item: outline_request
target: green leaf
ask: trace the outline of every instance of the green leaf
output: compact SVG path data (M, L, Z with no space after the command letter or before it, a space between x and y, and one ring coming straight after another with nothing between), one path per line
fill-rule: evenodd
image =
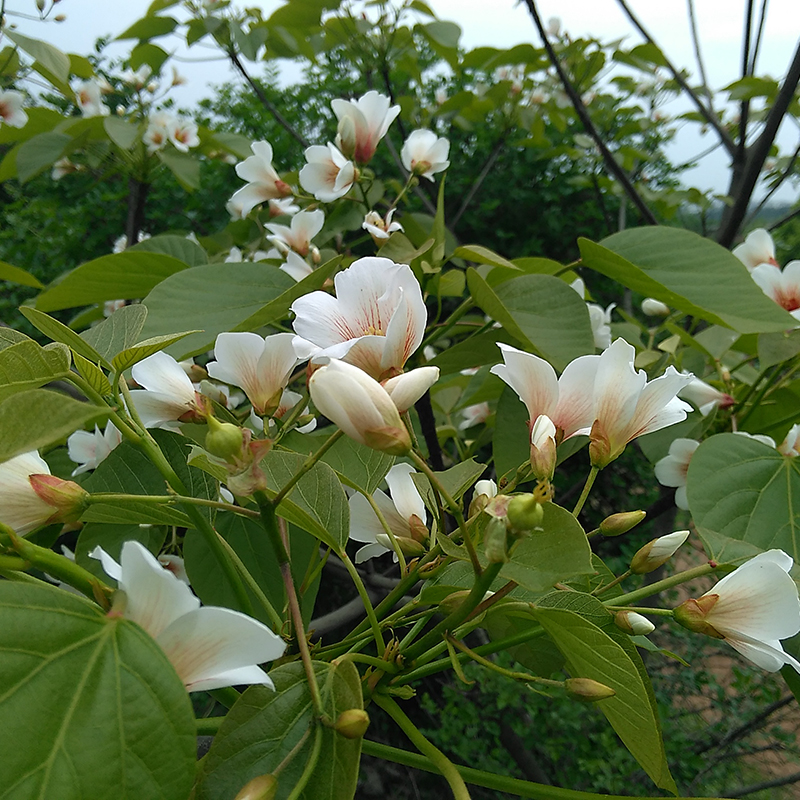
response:
M22 306L19 311L39 330L53 340L67 345L76 353L93 362L109 366L108 362L86 341L77 333L62 323L39 310L28 306Z
M141 130L140 126L120 117L110 116L103 119L103 126L110 139L119 147L123 150L130 150L141 139Z
M446 470L434 473L443 487L454 500L458 501L475 483L486 470L486 465L480 464L471 458ZM412 473L412 480L427 506L433 513L438 513L438 507L428 477L422 473Z
M90 602L57 588L0 582L0 686L0 747L3 753L3 796L7 798L38 798L42 800L117 800L122 797L157 798L161 800L185 800L192 787L195 767L195 721L188 695L162 650L138 625L119 617L109 617Z
M800 330L788 330L783 332L773 333L766 333L758 335L758 355L760 368L764 369L792 358L800 352Z
M7 29L3 31L10 40L17 44L20 48L37 61L62 82L68 81L70 69L70 59L66 54L47 42L28 37L15 30Z
M291 277L277 268L260 263L243 263L221 264L217 263L195 267L166 279L151 291L144 301L150 313L142 333L149 337L170 334L178 330L203 329L203 333L193 334L181 342L180 347L172 346L169 351L178 358L210 349L218 333L234 330L268 303L295 285Z
M66 134L50 131L40 134L24 142L16 153L17 178L23 183L29 180L53 164L63 156L65 149L72 143L72 137Z
M128 61L131 69L138 70L142 65L146 64L152 69L153 73L158 73L165 62L169 57L169 53L159 46L148 42L137 45L131 52Z
M28 336L14 329L0 326L0 351L20 342L28 341L32 341Z
M278 515L302 528L338 553L342 552L349 536L349 507L345 493L335 472L325 463L317 462L312 469L301 478L277 508ZM267 492L272 498L287 483L306 461L306 456L272 449L259 464L268 478Z
M136 22L117 37L117 40L132 39L147 40L152 38L169 34L174 30L178 23L174 18L166 17L152 16L148 15Z
M124 306L115 311L106 319L88 329L82 334L82 338L87 342L108 362L121 351L125 349L135 342L139 335L147 317L147 309L142 304Z
M461 258L481 264L488 264L493 266L509 268L515 272L519 272L519 268L515 266L515 264L489 249L479 245L468 245L456 248L452 255L455 258Z
M549 608L536 608L535 615L566 659L568 669L572 676L593 679L615 690L616 696L594 703L605 715L625 745L658 787L677 794L677 789L668 767L657 713L652 704L652 690L634 658L635 648L632 653L604 630L572 610Z
M120 299L130 300L143 298L157 285L169 277L187 268L186 264L175 258L161 254L145 252L129 252L103 256L81 265L54 283L36 298L36 307L41 311L52 311Z
M453 22L437 20L420 26L430 39L444 47L449 48L457 48L460 40L461 32L460 26Z
M114 356L112 364L115 370L124 371L140 361L164 349L186 337L200 331L187 331L169 335L153 337L138 343L132 347L124 349Z
M724 563L741 562L765 550L776 548L784 550L796 560L800 559L800 465L798 459L784 456L773 448L745 436L726 433L713 436L703 442L693 455L689 467L687 485L688 500L694 522L711 558Z
M762 292L753 292L752 280L743 264L729 252L714 242L682 229L655 226L631 229L604 239L602 246L584 239L579 240L582 260L585 265L646 296L654 297L671 307L743 333L774 332L794 328L796 321Z
M78 372L87 382L89 385L103 397L112 395L112 388L108 379L99 367L79 354L74 353L74 362Z
M301 664L296 662L277 667L270 672L276 691L259 686L249 687L229 712L203 764L196 791L196 800L217 800L233 797L245 783L260 775L271 773L298 744L313 722L314 713L306 678ZM317 765L298 800L352 800L355 794L362 739L347 739L328 727L319 726L322 743ZM352 662L344 661L337 665L313 662L322 697L323 711L334 721L345 710L363 708L359 674ZM315 733L313 729L297 754L280 773L278 798L285 799L296 784L308 761Z
M42 283L34 276L22 269L12 265L4 261L0 261L0 280L6 281L35 288L44 288Z
M93 78L95 74L94 69L88 58L74 53L69 53L68 56L70 63L70 73L75 76L87 80Z
M448 375L464 369L482 366L486 364L494 364L502 361L501 351L497 346L498 341L518 347L521 343L501 329L494 328L479 334L475 335L444 350L429 363L440 368L442 375Z
M170 234L154 236L138 243L127 250L128 253L135 252L147 252L160 253L174 258L190 266L196 266L208 263L208 257L205 250L200 246L186 237Z
M498 402L496 413L494 435L492 439L493 456L496 473L499 478L515 470L530 459L530 435L528 425L529 417L527 409L516 393L509 387L505 387Z
M0 463L15 456L56 442L82 427L88 422L99 421L108 415L110 409L97 407L74 399L58 392L41 389L35 389L13 394L0 404L0 431L4 431L0 443Z
M200 161L192 155L174 150L162 150L157 152L157 156L164 165L168 167L183 188L190 192L200 187Z
M39 387L47 383L64 377L69 374L71 361L70 349L61 344L54 344L43 348L32 340L22 341L0 350L0 400L20 391Z

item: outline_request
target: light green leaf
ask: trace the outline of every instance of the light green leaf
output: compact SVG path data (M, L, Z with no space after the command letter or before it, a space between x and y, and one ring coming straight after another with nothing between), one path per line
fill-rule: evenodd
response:
M106 360L86 341L77 333L62 323L39 310L28 306L22 306L19 311L39 330L53 340L67 345L76 353L95 363L102 363L106 366L110 366Z
M792 358L800 352L800 330L795 329L776 333L766 333L758 335L758 355L760 368L764 369Z
M584 239L579 240L582 260L585 265L646 296L654 297L671 307L744 333L775 332L793 328L796 321L762 292L753 292L753 282L743 264L728 251L715 243L690 231L674 228L653 226L631 229L607 238L599 245Z
M475 335L444 350L431 361L431 365L439 367L443 375L448 375L464 369L502 362L502 354L496 343L501 342L519 347L520 343L503 330L494 328L479 334Z
M110 139L119 147L123 150L129 150L140 140L142 131L139 125L134 124L127 120L116 116L108 116L103 121L103 126Z
M97 407L74 399L58 392L41 389L33 389L12 395L0 403L0 431L4 431L0 443L0 463L18 455L54 443L70 434L90 421L94 422L108 416L109 409Z
M28 341L32 341L28 336L14 329L0 326L0 351L20 342Z
M142 65L146 64L151 68L154 73L158 73L165 62L169 57L169 53L157 45L147 42L138 44L131 52L129 59L129 65L131 69L138 70Z
M69 53L68 56L70 63L70 71L72 75L82 79L89 79L95 77L94 69L88 58L74 53Z
M452 255L455 258L461 258L481 264L487 264L498 267L505 267L518 273L519 269L515 264L489 249L479 245L468 245L456 248Z
M63 156L65 150L72 141L72 137L66 134L51 131L40 134L26 141L19 147L16 157L17 176L22 184L52 165Z
M110 362L112 358L135 342L139 335L147 317L147 309L142 304L124 306L115 311L106 319L88 329L82 334L82 338L87 342L104 358L106 363Z
M58 79L64 82L68 81L70 69L70 59L66 54L47 42L28 37L15 30L7 29L3 31L8 38L16 44L29 55L41 64Z
M22 341L0 350L0 401L17 392L38 387L55 380L65 377L70 372L71 356L69 349L62 344L54 344L43 348L32 340Z
M457 48L461 34L461 29L455 22L437 20L420 26L421 28L431 40L444 47L449 48Z
M123 371L153 354L165 349L171 345L192 334L198 333L201 331L187 331L169 335L152 337L120 352L113 357L112 364L115 370Z
M196 753L194 716L187 692L161 649L140 627L120 617L109 617L88 601L59 589L3 581L0 585L0 724L0 747L3 753L3 797L12 800L35 797L41 800L117 800L122 797L185 800L193 784Z
M294 281L283 271L262 263L231 263L202 265L172 276L155 287L143 301L150 312L142 334L151 337L173 333L177 330L203 329L203 333L193 334L181 342L180 346L172 346L169 351L178 358L209 349L219 333L234 330L268 303L295 285Z
M190 266L196 266L208 263L208 257L205 250L200 246L186 237L170 234L154 236L138 243L127 250L128 253L134 252L147 252L160 253L174 258Z
M131 39L148 40L155 37L166 35L172 32L178 23L174 18L148 15L136 22L117 37L118 40Z
M566 659L568 669L572 676L590 678L614 689L616 695L595 704L605 715L626 746L658 787L674 793L678 793L666 760L657 712L652 705L652 690L637 663L638 656L632 644L633 653L600 627L572 610L549 608L536 608L535 615Z
M112 388L108 379L99 367L79 354L74 353L74 362L78 372L87 382L89 385L103 397L112 395Z
M34 276L27 272L4 261L0 261L0 280L6 281L35 288L44 288L42 283Z
M277 667L270 672L276 691L259 686L249 688L229 712L203 764L197 787L197 800L218 800L232 797L247 782L260 775L270 773L280 764L308 730L314 715L306 678L301 664L296 662ZM328 727L321 726L322 745L317 765L298 800L352 800L355 794L362 739L347 739ZM352 662L344 661L337 665L313 662L321 692L324 712L333 721L345 710L363 708L359 674ZM296 784L308 761L315 733L313 731L296 755L281 772L278 798L285 798Z
M41 311L52 311L118 299L129 300L143 298L158 284L167 278L187 268L186 264L173 257L155 253L126 251L122 253L103 256L79 266L51 285L36 299L36 307Z
M158 157L164 165L168 167L180 184L185 190L190 192L200 187L200 163L197 158L187 153L182 153L175 150L162 150L157 152Z
M349 536L349 507L345 493L335 472L325 463L319 462L303 476L277 508L277 514L310 533L338 553L342 552ZM259 464L269 480L267 492L272 498L285 485L306 461L306 456L272 449Z
M475 483L486 470L486 465L480 464L471 458L448 469L435 474L444 488L453 499L458 501ZM438 513L438 507L428 477L422 473L412 473L412 479L426 504L433 513Z
M725 563L741 562L765 550L776 548L784 550L796 560L800 560L800 464L797 459L784 456L771 447L744 436L725 433L710 437L696 450L689 465L687 491L690 509L699 534L707 548L710 558Z

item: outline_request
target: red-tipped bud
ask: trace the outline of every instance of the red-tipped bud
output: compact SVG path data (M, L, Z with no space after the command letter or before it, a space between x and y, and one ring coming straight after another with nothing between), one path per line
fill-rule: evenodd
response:
M49 474L33 474L29 476L30 485L41 500L56 510L48 522L72 522L78 519L88 506L89 494L78 484L72 481L64 480Z

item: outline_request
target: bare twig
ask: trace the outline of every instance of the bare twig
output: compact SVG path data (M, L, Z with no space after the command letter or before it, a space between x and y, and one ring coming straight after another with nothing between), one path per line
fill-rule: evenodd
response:
M453 231L469 206L480 187L494 165L502 150L506 140L506 136L504 132L498 140L486 161L483 168L471 187L463 201L461 206L451 221L450 227Z
M704 63L701 52L699 34L697 26L695 13L694 0L687 0L688 8L688 13L690 24L690 28L694 50L699 72L703 86L702 87L708 103L708 107L712 114L715 114L713 104L713 94L709 86Z
M717 117L702 101L696 93L688 84L680 72L667 57L659 47L662 57L667 68L683 91L687 94L705 120L716 132L731 155L735 153L736 146L727 130L723 127ZM630 21L648 43L658 47L658 45L631 10L624 0L616 0Z
M727 790L722 793L725 797L736 798L755 793L770 788L786 785L800 781L800 771L790 775L732 790Z
M775 193L784 183L791 173L797 160L800 155L800 144L798 144L787 166L778 180L762 199L756 207L748 215L743 224L743 228L746 228L748 224L752 221Z
M800 208L798 208L788 213L777 221L770 225L767 229L770 233L780 227L800 215Z
M629 179L627 175L606 145L593 123L585 106L562 66L558 57L549 41L535 4L534 0L525 0L527 7L542 40L549 57L573 106L587 133L593 139L599 150L608 169L620 184L647 223L655 225L657 221L654 215Z
M762 0L758 29L756 35L751 58L749 74L754 74L761 43L763 39L763 32L765 23L768 1L769 0Z
M752 35L752 24L754 0L748 0L746 8L745 27L743 37L742 64L741 76L744 80L750 73L750 47ZM737 162L744 162L745 158L746 139L748 118L749 114L749 99L745 97L741 103L740 114L738 150L736 156Z

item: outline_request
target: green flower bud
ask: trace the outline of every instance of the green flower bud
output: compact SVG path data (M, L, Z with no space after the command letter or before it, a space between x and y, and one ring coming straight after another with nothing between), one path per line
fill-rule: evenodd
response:
M599 529L600 533L606 537L613 537L626 533L643 521L647 513L643 510L636 511L620 512L611 515L601 522Z
M508 561L507 544L507 530L506 526L502 520L497 518L491 518L488 523L484 535L484 550L487 558L490 563L504 563Z
M210 415L207 419L208 425L208 430L205 441L205 449L212 455L229 462L234 461L241 456L243 448L243 433L240 427L231 423L222 423Z
M512 497L508 505L507 514L508 523L515 529L519 531L528 531L540 526L543 520L544 512L542 504L538 502L533 494L520 494Z
M348 739L358 739L363 737L370 723L369 715L362 709L349 709L340 714L334 726L334 728L339 734Z
M615 690L597 681L587 678L570 678L565 681L565 688L569 696L574 699L584 702L594 702L612 697L616 694Z
M257 777L248 782L239 792L233 800L273 800L276 796L278 784L277 778L271 774L266 774Z

